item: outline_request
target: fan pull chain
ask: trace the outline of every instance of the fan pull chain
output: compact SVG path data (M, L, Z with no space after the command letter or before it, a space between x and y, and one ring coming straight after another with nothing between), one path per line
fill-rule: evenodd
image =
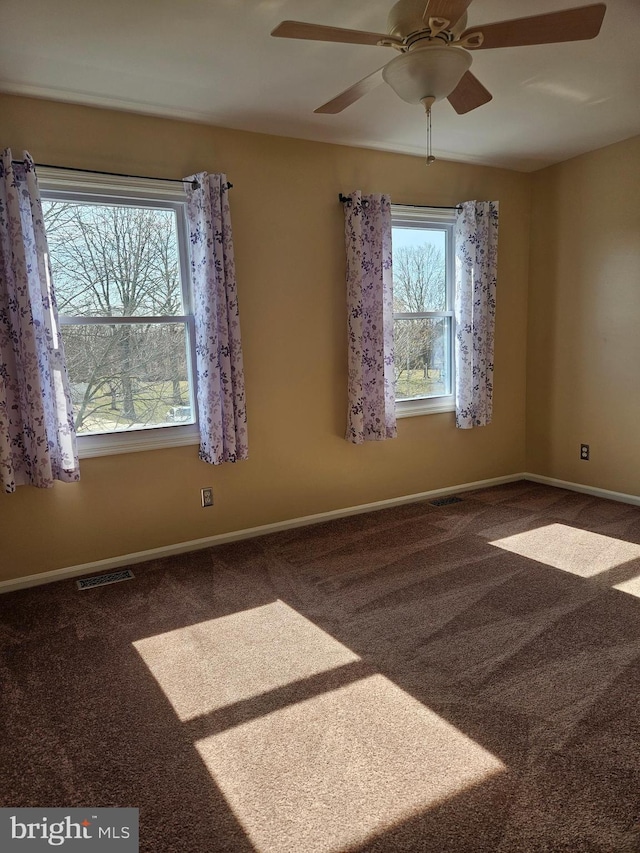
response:
M430 165L434 163L436 159L433 154L432 145L432 122L431 109L436 100L433 96L429 96L421 99L421 101L425 109L426 115L426 164Z
M432 116L431 109L430 106L427 110L426 119L426 153L427 155L426 164L430 165L434 163L436 159L433 154L432 143Z

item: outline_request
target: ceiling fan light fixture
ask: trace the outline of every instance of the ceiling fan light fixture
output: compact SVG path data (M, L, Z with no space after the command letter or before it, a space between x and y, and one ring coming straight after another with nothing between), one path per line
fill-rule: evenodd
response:
M472 57L468 52L460 48L443 45L430 45L423 47L418 47L398 56L386 65L382 73L385 81L401 99L411 104L418 104L426 97L432 97L436 100L441 100L447 97L455 90L463 76L471 67Z

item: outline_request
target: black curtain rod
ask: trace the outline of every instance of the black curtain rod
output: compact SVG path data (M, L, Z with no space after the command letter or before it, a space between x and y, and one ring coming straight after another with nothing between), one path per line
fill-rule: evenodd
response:
M399 206L417 209L449 210L460 210L462 206L458 205L453 207L443 206L415 205L408 205L404 204ZM344 204L351 204L351 198L340 193L339 198L340 202Z
M150 178L147 176L143 176L109 172L104 171L72 167L53 166L49 164L35 163L35 166L41 168L48 168L69 171L80 172L99 175L104 175L127 178L151 180L163 181L177 183L190 183L193 189L198 189L200 185L196 179L192 181L181 179L157 178ZM14 165L24 165L24 161L20 160L11 160ZM230 189L234 186L227 181L226 188Z

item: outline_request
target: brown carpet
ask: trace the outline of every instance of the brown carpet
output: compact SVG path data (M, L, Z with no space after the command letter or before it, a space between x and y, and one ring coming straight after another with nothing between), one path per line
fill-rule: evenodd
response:
M438 508L423 502L136 566L136 580L80 593L72 580L0 596L0 806L139 806L142 852L151 853L402 851L521 853L638 853L640 845L640 508L522 481L462 496L462 502Z

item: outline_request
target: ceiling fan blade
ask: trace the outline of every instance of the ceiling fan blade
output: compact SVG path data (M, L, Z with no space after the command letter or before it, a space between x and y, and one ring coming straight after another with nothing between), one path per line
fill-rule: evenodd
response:
M467 71L454 91L447 97L456 112L461 115L465 114L491 101L493 97L490 93L470 71Z
M315 110L314 113L325 114L335 114L339 113L371 91L383 82L382 72L385 66L383 66L344 91L336 97Z
M599 34L606 10L606 4L600 3L593 5L530 17L505 21L471 28L461 35L461 39L478 31L483 34L484 39L481 44L468 46L473 50L557 43L593 39Z
M382 41L386 44L402 44L402 40L387 34L374 33L365 31L354 30L294 21L282 21L270 34L275 37L333 42L341 43L371 45L376 46Z
M473 0L428 0L423 19L427 22L430 17L443 18L449 21L452 28L456 24L465 13Z

